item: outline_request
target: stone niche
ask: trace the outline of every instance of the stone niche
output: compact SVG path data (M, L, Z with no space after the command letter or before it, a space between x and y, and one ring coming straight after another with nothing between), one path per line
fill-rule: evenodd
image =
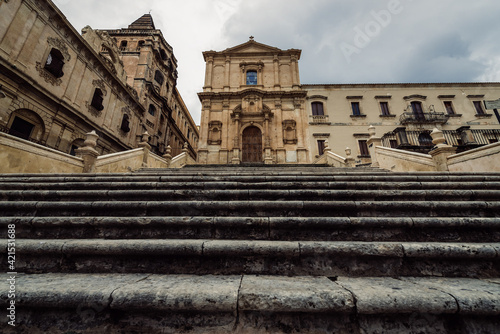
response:
M286 144L297 144L297 135L296 122L293 120L285 120L282 122L283 134L283 143Z
M218 121L211 121L209 123L208 144L211 145L220 145L222 141L222 122Z

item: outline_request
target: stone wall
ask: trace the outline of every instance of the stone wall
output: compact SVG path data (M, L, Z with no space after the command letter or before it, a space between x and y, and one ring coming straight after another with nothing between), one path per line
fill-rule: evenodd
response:
M489 171L500 172L500 143L495 143L490 145L485 146L475 149L458 154L452 155L448 157L448 166L450 171L457 172L480 172Z
M417 153L377 146L376 148L377 160L379 164L379 167L385 169L396 172L421 171L436 171L432 156L425 154Z
M4 133L0 133L0 162L0 173L81 173L83 170L83 159L69 155L56 150L21 139Z

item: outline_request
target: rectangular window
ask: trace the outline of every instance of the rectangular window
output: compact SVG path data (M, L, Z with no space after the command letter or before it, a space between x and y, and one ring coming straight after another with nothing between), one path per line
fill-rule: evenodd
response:
M485 114L482 104L482 102L480 101L473 101L474 106L476 110L476 112L478 115L482 115Z
M361 116L359 102L351 102L352 109L353 115L359 116L360 114Z
M312 110L312 115L315 116L324 116L323 103L319 102L314 102L311 104Z
M398 146L397 140L392 139L388 142L390 143L390 147L396 149Z
M319 155L323 155L324 153L325 144L325 140L319 140L317 141L318 147L318 153Z
M370 155L368 147L367 142L366 140L359 140L358 143L359 143L360 155L364 157L369 157Z
M389 116L390 114L388 104L388 102L380 102L381 111L381 115L385 116Z
M447 114L451 115L455 114L455 112L453 108L453 105L451 101L445 101L444 104Z

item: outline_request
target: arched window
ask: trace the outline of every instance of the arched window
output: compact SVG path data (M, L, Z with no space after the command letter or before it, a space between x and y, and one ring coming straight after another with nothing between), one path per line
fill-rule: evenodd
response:
M101 90L102 89L96 88L92 99L91 106L95 108L96 110L101 111L104 109L103 104L103 94Z
M164 81L164 78L162 73L158 70L156 70L155 73L154 79L158 84L162 85Z
M126 40L122 40L120 44L120 48L121 50L125 50L127 48L128 42Z
M246 76L246 84L249 85L257 85L257 71L256 71L250 70L252 71L247 71Z
M312 115L315 116L323 116L324 114L323 103L321 102L314 102L311 104L312 110Z
M62 69L64 65L64 58L62 54L58 49L52 48L47 58L44 68L58 79L64 75Z
M8 122L9 134L23 139L32 141L39 142L43 136L45 129L44 123L42 119L39 115L32 111L28 109L18 109L12 113Z
M155 106L151 104L150 105L148 111L150 115L155 116L156 110Z

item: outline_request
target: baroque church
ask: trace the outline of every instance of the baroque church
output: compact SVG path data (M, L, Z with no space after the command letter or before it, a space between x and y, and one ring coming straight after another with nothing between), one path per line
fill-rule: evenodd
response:
M13 0L0 2L0 102L0 131L71 155L84 144L85 134L95 130L99 136L96 149L102 155L136 148L144 133L148 134L152 152L158 155L164 155L169 145L173 155L179 154L186 143L189 154L194 158L199 137L197 128L176 86L177 78L177 62L172 48L165 40L160 30L156 29L151 15L146 14L125 28L114 30L94 30L87 26L79 34L52 1L38 0Z
M434 145L430 134L435 128L443 132L447 143L460 152L500 141L500 116L497 109L487 109L485 102L500 99L500 83L417 83L371 84L301 84L299 74L300 49L283 50L256 42L252 36L248 42L219 52L211 51L203 53L206 64L205 84L199 96L202 105L201 134L198 152L198 162L202 164L235 164L254 163L277 164L306 164L319 162L326 148L338 156L350 157L358 167L372 163L369 140L372 135L368 129L372 126L385 147L410 151L417 153L428 153Z

